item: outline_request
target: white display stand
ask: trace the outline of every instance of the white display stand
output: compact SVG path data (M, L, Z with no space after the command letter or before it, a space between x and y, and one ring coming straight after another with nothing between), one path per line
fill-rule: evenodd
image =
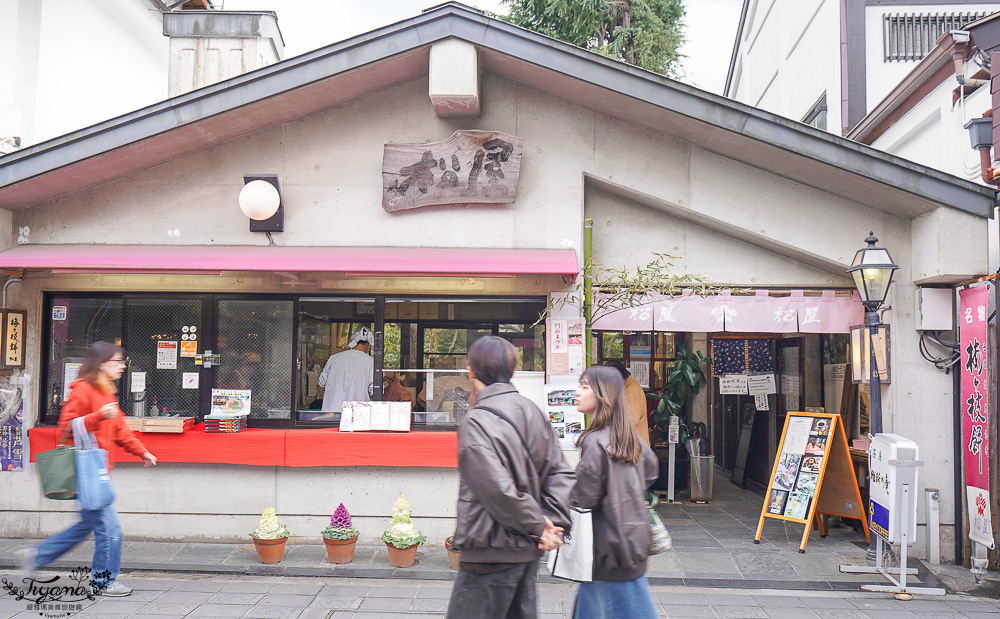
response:
M670 418L670 422L668 430L669 456L668 455L669 465L667 500L667 504L681 504L675 500L675 456L676 446L679 441L679 417L673 414Z
M899 435L879 433L873 437L869 449L869 484L870 494L868 510L870 531L877 537L876 566L839 566L842 573L879 573L889 580L893 585L861 585L861 591L893 593L897 599L911 599L911 594L946 595L944 588L918 587L907 587L906 577L917 573L916 569L906 567L908 548L915 540L916 524L916 503L914 498L917 487L917 469L925 464L918 460L918 449L916 443ZM891 545L898 541L900 548L900 568L890 568L882 564L884 544ZM892 574L899 574L899 580L895 579Z

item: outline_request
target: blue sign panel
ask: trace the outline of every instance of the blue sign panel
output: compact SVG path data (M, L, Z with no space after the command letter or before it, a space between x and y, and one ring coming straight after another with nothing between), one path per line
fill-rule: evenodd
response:
M888 527L889 529L889 510L880 504L870 499L868 512L869 516L869 526L870 530L884 539L888 540L889 536Z

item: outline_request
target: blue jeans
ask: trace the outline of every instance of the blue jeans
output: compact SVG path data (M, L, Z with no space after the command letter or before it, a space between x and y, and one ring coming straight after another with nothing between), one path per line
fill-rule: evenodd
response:
M92 531L95 537L95 549L91 568L92 580L95 585L104 585L116 579L120 571L122 544L122 532L117 512L113 504L99 510L80 510L81 521L36 545L35 567L42 567L56 560L89 536Z
M642 576L632 581L617 582L605 581L595 581L591 583L582 583L578 585L575 609L573 615L574 619L657 619L658 615L652 597L646 577Z

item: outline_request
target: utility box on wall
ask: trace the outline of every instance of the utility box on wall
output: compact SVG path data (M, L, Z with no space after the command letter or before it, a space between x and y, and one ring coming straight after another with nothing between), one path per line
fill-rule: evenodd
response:
M917 331L951 331L954 327L953 319L954 303L954 291L949 288L919 288L917 298Z

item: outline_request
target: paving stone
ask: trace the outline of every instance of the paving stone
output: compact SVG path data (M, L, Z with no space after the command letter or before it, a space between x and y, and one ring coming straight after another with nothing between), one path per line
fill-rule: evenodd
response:
M711 594L707 593L702 596L707 604L711 605L746 606L755 606L757 605L750 595L738 594Z
M718 616L710 606L700 605L683 604L679 605L669 604L662 604L667 616L672 619L676 617L703 617L716 618Z
M855 609L854 605L847 599L839 597L802 597L801 599L807 607L814 609Z
M812 611L822 619L868 619L868 615L854 608L816 608Z
M310 608L323 608L333 610L354 610L358 608L363 600L363 597L335 596L316 596L310 604Z
M816 619L817 615L812 611L803 607L776 607L766 606L762 608L766 613L767 617L771 619Z
M753 619L767 619L768 616L763 609L753 606L739 606L713 605L712 608L719 617L726 618Z
M795 570L780 553L754 553L734 552L732 556L740 571L749 577L757 578L765 575L769 577L775 574L785 574L796 575Z
M262 593L239 593L219 592L212 597L205 603L215 605L227 605L231 604L240 605L252 605L256 604L266 595Z
M792 596L762 595L751 595L753 600L758 606L781 607L805 607L806 605L800 598Z
M198 591L183 591L171 590L163 593L155 600L156 602L171 603L191 603L198 604L203 603L212 597L215 593Z
M107 614L120 614L127 615L133 613L146 606L148 602L140 600L131 600L129 595L129 598L102 598L79 613L80 614L104 613Z
M707 603L707 599L706 595L695 593L671 592L654 593L654 598L663 604L676 604L674 605L687 604L694 605Z
M362 611L407 611L413 601L408 598L365 598L357 610Z
M410 610L416 612L443 612L447 611L449 600L447 599L440 599L431 598L427 599L415 599L411 605Z
M303 608L307 607L314 600L314 596L308 595L285 594L269 592L256 604L263 605L270 605L285 606Z
M236 581L227 583L220 592L227 593L256 593L265 594L277 583L270 583L258 581Z
M362 597L366 596L371 587L367 585L324 585L318 595L323 596L353 596Z
M207 603L200 606L188 616L193 617L216 617L220 618L229 617L242 617L254 607L251 605L225 604L215 604Z
M413 587L376 586L370 588L366 598L413 598L417 590Z
M226 585L226 583L221 581L191 581L189 582L182 582L172 589L172 591L201 592L209 592L216 593L222 590Z
M292 606L269 605L263 606L259 605L254 607L244 615L245 619L295 619L303 612L304 608Z
M272 587L269 593L291 594L298 595L318 595L325 585L319 584L291 583L278 583Z
M183 616L192 612L200 605L196 603L162 602L158 600L146 605L135 613L137 615L146 615Z

